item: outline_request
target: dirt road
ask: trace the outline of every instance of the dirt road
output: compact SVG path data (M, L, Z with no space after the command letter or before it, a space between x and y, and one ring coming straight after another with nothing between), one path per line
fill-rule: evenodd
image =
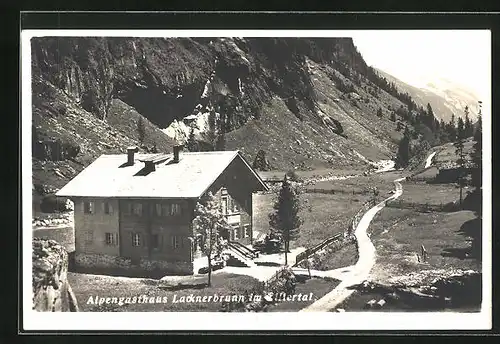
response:
M301 312L323 312L333 309L339 304L352 294L354 290L348 289L349 286L361 283L368 278L370 272L375 262L376 255L376 251L367 233L368 226L375 215L385 206L386 202L397 198L401 196L404 191L400 182L406 178L401 178L394 181L395 187L395 191L393 195L370 209L363 216L355 230L355 235L358 246L358 261L350 270L346 272L341 283L336 288L326 295L309 306L301 310Z

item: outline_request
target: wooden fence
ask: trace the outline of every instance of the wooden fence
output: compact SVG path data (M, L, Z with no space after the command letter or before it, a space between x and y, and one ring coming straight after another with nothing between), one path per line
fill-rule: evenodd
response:
M306 259L318 251L329 245L335 241L339 239L344 237L344 233L337 233L337 234L329 238L328 238L315 246L311 248L306 249L305 251L301 253L296 256L296 261L293 267L296 267L302 260Z
M338 233L333 236L326 239L320 243L312 247L307 249L301 253L296 256L296 261L293 267L297 267L304 259L307 259L317 252L340 239L344 238L352 234L356 228L360 220L367 208L371 206L371 202L365 202L362 207L356 214L345 232Z
M271 285L277 281L287 270L287 268L285 267L283 267L278 270L277 270L275 274L265 282L265 286L267 287Z
M452 202L436 204L425 204L413 202L409 202L401 200L396 200L398 201L393 200L386 203L386 206L391 208L408 209L414 210L420 212L451 212L461 210L460 205L457 203Z
M343 194L364 195L373 191L368 190L348 190L350 191L343 189L332 189L312 188L308 188L304 189L305 194L306 193L310 193L329 194L341 193Z

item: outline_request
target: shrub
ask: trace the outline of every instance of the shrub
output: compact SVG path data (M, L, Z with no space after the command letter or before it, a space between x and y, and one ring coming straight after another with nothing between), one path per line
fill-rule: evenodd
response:
M48 194L43 197L40 204L40 209L41 211L46 213L63 212L68 210L67 205L67 199L65 198L58 197L54 194Z
M286 174L287 177L293 182L297 182L301 181L301 179L294 170L289 170Z

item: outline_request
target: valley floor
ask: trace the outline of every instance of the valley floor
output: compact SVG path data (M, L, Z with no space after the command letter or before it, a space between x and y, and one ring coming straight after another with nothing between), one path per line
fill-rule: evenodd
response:
M459 275L472 271L481 273L482 267L481 258L474 255L470 250L471 244L469 236L471 230L481 231L480 224L473 213L465 210L452 212L422 212L412 209L385 207L374 219L370 227L370 237L377 251L377 261L370 274L369 281L383 287L378 291L355 290L351 297L337 307L347 311L355 311L366 310L368 301L384 300L385 304L381 311L458 311L463 312L480 310L481 288L480 283L470 282L471 286L462 286L469 290L466 295L453 295L453 290L442 290L449 293L450 302L448 306L427 304L425 299L415 295L394 298L391 292L393 286L413 288L422 277L431 276L432 281L448 276ZM429 185L408 182L403 184L404 192L402 198L414 202L439 203L458 200L458 190L449 185L432 185L432 193ZM422 255L422 244L426 251L427 258L423 262Z
M376 253L375 264L369 274L369 281L389 286L395 278L404 279L423 272L433 271L436 275L465 270L481 271L481 261L470 254L467 234L476 223L471 211L444 212L422 212L409 208L395 208L388 206L378 212L369 225L368 234ZM206 274L187 278L187 286L177 289L165 288L164 284L169 278L158 280L69 273L68 279L83 311L225 311L224 302L174 302L174 294L176 299L208 295L248 295L274 274L278 266L258 266L254 268L243 268L227 267L214 273L212 287L205 287ZM301 187L301 215L304 221L299 237L293 244L289 263L294 264L296 254L338 233L342 233L349 227L355 214L359 212L365 202L380 202L393 194L394 180L401 177L401 172L394 171L366 176L361 175L341 180L329 180L321 177ZM297 284L296 293L308 294L313 293L314 297L308 301L284 302L269 306L266 311L298 311L314 303L336 288L343 278L342 269L349 271L359 259L356 243L350 243L323 256L311 279L306 279ZM439 204L456 201L459 191L449 185L434 185L412 182L402 182L404 192L400 198L410 204L422 203ZM416 310L415 304L404 301L390 301L385 294L355 290L346 300L334 307L349 311L365 310L367 301L384 298L388 301L382 310ZM74 250L74 231L72 227L40 228L33 231L34 236L50 238L59 242L70 252ZM268 230L267 215L274 201L274 194L258 195L254 202L255 230L264 233ZM111 302L99 305L88 300L97 297L158 297L167 302L115 304ZM422 244L429 254L426 262L421 262L419 256ZM460 311L477 311L477 305L460 305ZM283 254L277 254L279 265L284 263ZM307 268L298 274L303 276L307 274ZM378 194L373 194L373 186L377 188ZM441 306L440 311L449 309ZM267 260L263 254L261 260Z

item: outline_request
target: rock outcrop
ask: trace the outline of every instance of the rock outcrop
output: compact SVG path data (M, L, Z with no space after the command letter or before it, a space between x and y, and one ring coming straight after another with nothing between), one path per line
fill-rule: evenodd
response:
M33 250L32 254L33 264L32 276L33 298L33 309L37 311L54 312L62 312L66 311L73 312L78 311L77 301L67 280L68 264L68 254L64 248L55 241L35 238L33 240Z
M391 159L402 134L396 127L396 120L413 129L417 109L407 94L402 94L366 64L351 38L276 38L226 37L212 38L38 37L31 40L32 72L33 182L59 188L102 154L125 153L126 147L136 145L144 151L170 152L173 145L184 142L192 131L202 150L222 149L239 150L248 161L253 161L259 150L264 149L274 170L366 167L367 159L371 161ZM391 121L388 114L395 109L401 109ZM139 123L144 123L145 133L140 134ZM430 132L417 127L412 131ZM379 108L385 116L376 116ZM360 159L359 151L366 159ZM406 111L410 106L414 112Z

